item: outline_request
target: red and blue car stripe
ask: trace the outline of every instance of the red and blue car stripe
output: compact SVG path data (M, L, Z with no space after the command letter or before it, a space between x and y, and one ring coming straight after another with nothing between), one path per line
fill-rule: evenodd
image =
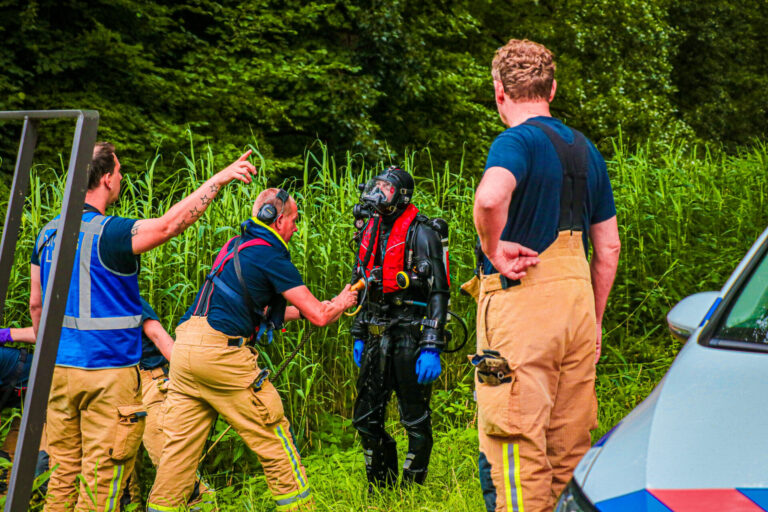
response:
M641 490L597 503L596 507L601 512L756 512L768 512L768 489L762 488L740 488L736 489L651 489Z

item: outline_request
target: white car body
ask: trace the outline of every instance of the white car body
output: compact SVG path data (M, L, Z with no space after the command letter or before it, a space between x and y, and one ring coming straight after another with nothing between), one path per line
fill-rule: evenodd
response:
M719 293L698 294L680 302L668 317L672 331L685 337L690 333L676 324L673 317L702 319L698 328L692 328L687 342L663 379L646 399L589 450L576 469L573 480L558 503L557 512L753 512L768 511L768 351L745 350L734 342L713 340L710 346L700 343L710 333L707 329L739 294L740 288L768 252L768 229L752 247Z

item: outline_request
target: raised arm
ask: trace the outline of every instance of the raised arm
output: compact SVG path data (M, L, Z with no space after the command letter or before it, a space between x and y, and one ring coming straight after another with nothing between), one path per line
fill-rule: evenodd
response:
M319 326L325 326L338 320L342 313L347 309L355 305L357 300L357 292L350 291L350 285L346 285L340 294L329 301L321 302L313 295L305 285L292 288L282 293L284 298L288 301L308 320L314 325ZM286 320L293 319L294 315L287 311Z
M485 172L476 192L473 212L475 225L483 251L496 269L503 275L511 279L519 279L525 275L525 269L538 263L537 253L516 243L500 240L508 218L508 211L511 198L516 186L516 180L513 174L503 167L490 167Z
M212 177L194 192L170 208L162 217L137 221L134 225L132 231L132 246L134 254L142 254L164 243L182 232L196 221L207 208L221 188L236 178L245 183L251 183L251 175L255 174L256 168L246 159L251 155L251 150L247 150L240 158Z
M146 336L151 340L166 359L170 361L172 353L174 341L159 321L152 319L148 319L144 321L142 328Z

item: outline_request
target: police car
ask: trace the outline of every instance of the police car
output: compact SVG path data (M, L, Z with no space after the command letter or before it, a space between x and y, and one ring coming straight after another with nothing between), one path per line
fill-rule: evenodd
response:
M666 375L645 401L636 408L592 447L579 464L570 483L560 498L555 512L751 512L768 511L768 233L767 229L758 239L719 292L698 293L683 300L670 311L667 318L672 334L688 340Z

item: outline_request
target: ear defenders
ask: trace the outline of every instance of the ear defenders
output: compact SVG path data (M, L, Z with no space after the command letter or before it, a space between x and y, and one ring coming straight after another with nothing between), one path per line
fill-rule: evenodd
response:
M289 194L284 189L280 188L275 198L281 202L280 213L274 204L267 203L261 206L256 216L258 220L267 225L270 225L276 221L278 217L282 213L289 198Z

